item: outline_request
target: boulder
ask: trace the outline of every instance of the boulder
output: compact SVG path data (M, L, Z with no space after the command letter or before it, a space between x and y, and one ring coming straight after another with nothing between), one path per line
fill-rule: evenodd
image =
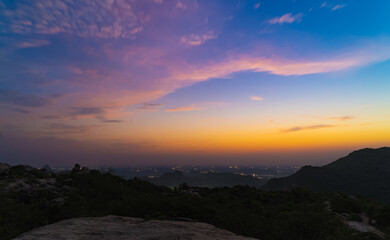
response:
M9 165L4 163L0 163L0 175L4 174L2 173L6 174L9 170L10 166Z
M148 221L143 219L127 217L111 216L94 218L78 218L63 221L36 229L18 236L15 240L71 240L79 240L83 239L96 240L100 239L111 240L122 240L126 239L145 240L149 239L169 240L178 239L185 240L199 239L206 240L223 240L250 240L251 238L240 236L225 230L219 229L209 224L198 222L170 221L171 220L152 220Z

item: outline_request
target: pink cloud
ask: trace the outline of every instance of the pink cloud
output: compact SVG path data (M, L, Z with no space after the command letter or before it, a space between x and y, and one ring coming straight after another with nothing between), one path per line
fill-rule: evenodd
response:
M254 101L263 101L264 99L264 98L257 96L251 96L250 99Z
M65 89L77 89L77 90L57 99L53 105L48 108L46 112L42 112L42 116L49 115L58 116L62 118L70 118L63 113L69 112L69 108L81 108L85 107L94 108L101 108L105 110L98 115L94 114L77 116L78 119L95 119L103 117L107 119L120 119L129 117L141 111L132 112L137 106L129 108L129 106L145 103L156 102L160 98L180 88L186 87L198 82L206 81L213 78L226 78L235 73L243 71L260 72L266 72L284 76L314 74L341 70L364 65L390 58L390 48L376 40L375 45L371 44L362 45L348 53L338 54L331 58L299 60L289 59L275 56L269 57L255 56L251 54L236 54L232 52L222 61L206 61L195 63L190 63L179 56L171 54L162 48L147 48L143 47L103 45L101 55L97 55L93 52L88 54L92 57L104 57L109 64L105 65L98 64L96 65L74 64L64 67L71 73L70 77L55 83ZM204 109L209 106L198 104L171 109L184 111ZM114 69L110 67L115 64L119 67Z
M168 109L165 111L167 112L192 111L196 111L206 109L212 107L224 105L224 103L222 102L202 102L204 103L199 103L193 104L189 106L179 107Z
M272 24L277 24L275 23L282 24L287 23L300 22L302 18L303 14L299 13L300 14L293 15L290 13L289 13L282 15L283 16L273 18L269 20L269 23Z
M183 106L185 107L180 107L168 109L167 108L166 112L176 112L191 111L196 111L200 110L200 108L193 106Z
M72 106L109 107L105 113L108 119L114 119L127 115L122 111L128 106L148 102L152 102L180 88L189 86L197 82L206 81L212 78L225 78L234 73L242 71L263 72L284 76L314 74L336 71L367 64L390 58L390 49L385 47L369 47L363 46L364 51L354 51L350 54L345 54L322 60L297 60L274 57L270 58L245 55L232 55L221 61L209 61L196 64L191 64L176 56L172 56L160 49L155 48L123 48L117 49L107 48L108 58L115 62L136 68L127 67L120 71L114 71L101 66L94 68L78 66L70 69L73 73L77 73L74 80L65 82L72 85L76 84L80 86L82 90L68 95L68 100ZM204 109L203 105L194 105L187 108L180 108L177 110L195 110ZM146 76L137 74L146 72Z
M204 65L202 66L195 66L189 65L183 66L179 69L173 69L172 75L169 79L176 80L185 80L193 82L202 81L212 78L223 78L235 72L245 71L262 72L269 72L273 74L286 76L293 75L302 75L335 71L363 64L357 59L328 60L320 61L307 61L295 62L291 60L286 60L270 59L259 57L259 58L247 56L243 56L236 59L232 59L222 62Z
M378 45L367 44L354 49L348 53L340 54L328 59L316 60L312 59L304 60L299 60L287 59L275 56L271 58L250 56L251 55L243 55L227 57L226 60L218 62L209 62L199 65L192 65L185 63L179 66L175 65L175 67L170 69L170 77L171 81L181 81L183 85L206 80L213 78L224 78L233 73L242 71L263 72L284 76L313 74L344 70L349 68L366 65L376 62L385 60L390 58L390 47L377 41Z
M210 31L205 34L201 35L197 35L193 34L186 36L181 37L180 42L183 44L194 46L196 46L200 45L204 43L208 40L217 38L217 35L215 34L211 31Z
M186 8L187 10L187 7L183 2L179 1L178 1L176 5L177 8L185 10Z

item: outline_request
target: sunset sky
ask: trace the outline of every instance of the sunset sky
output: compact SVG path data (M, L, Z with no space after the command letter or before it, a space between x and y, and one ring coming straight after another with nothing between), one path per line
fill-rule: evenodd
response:
M8 1L0 0L0 162L38 166L48 163L52 166L70 166L77 162L88 166L191 164L247 164L320 165L333 161L358 148L390 146L390 0L315 1L311 0L219 0L61 0Z

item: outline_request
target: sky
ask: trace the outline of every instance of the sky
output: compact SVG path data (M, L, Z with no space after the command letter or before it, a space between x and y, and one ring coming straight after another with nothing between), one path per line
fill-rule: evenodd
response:
M344 0L340 1L292 0L85 0L58 0L10 1L0 0L0 162L38 166L73 166L76 162L89 166L175 165L324 165L360 148L390 146L390 0Z

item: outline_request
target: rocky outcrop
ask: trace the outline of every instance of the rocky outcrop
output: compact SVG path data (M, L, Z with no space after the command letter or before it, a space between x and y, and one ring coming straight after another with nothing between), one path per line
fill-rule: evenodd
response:
M0 175L2 175L8 173L10 167L9 165L4 163L0 163Z
M385 237L384 233L383 233L374 227L369 225L362 222L351 221L347 221L348 226L353 229L360 232L366 233L368 232L373 233L379 236L379 237L383 238Z
M251 238L240 236L225 230L219 229L209 224L197 222L171 221L167 220L152 220L148 221L137 218L113 216L105 216L107 217L89 218L81 218L66 220L39 228L19 236L14 240L50 240L54 239L59 240L77 240L85 239L96 240L100 239L111 240L133 239L140 240L149 240L153 239L166 240L180 239L182 240L199 239L206 240L210 239L241 240L250 240Z
M67 185L65 181L58 182L55 174L45 169L38 169L23 165L9 166L8 164L0 163L0 193L2 193L2 199L30 204L35 201L40 202L40 207L51 207L63 205L65 201L64 193L71 189L71 186Z

